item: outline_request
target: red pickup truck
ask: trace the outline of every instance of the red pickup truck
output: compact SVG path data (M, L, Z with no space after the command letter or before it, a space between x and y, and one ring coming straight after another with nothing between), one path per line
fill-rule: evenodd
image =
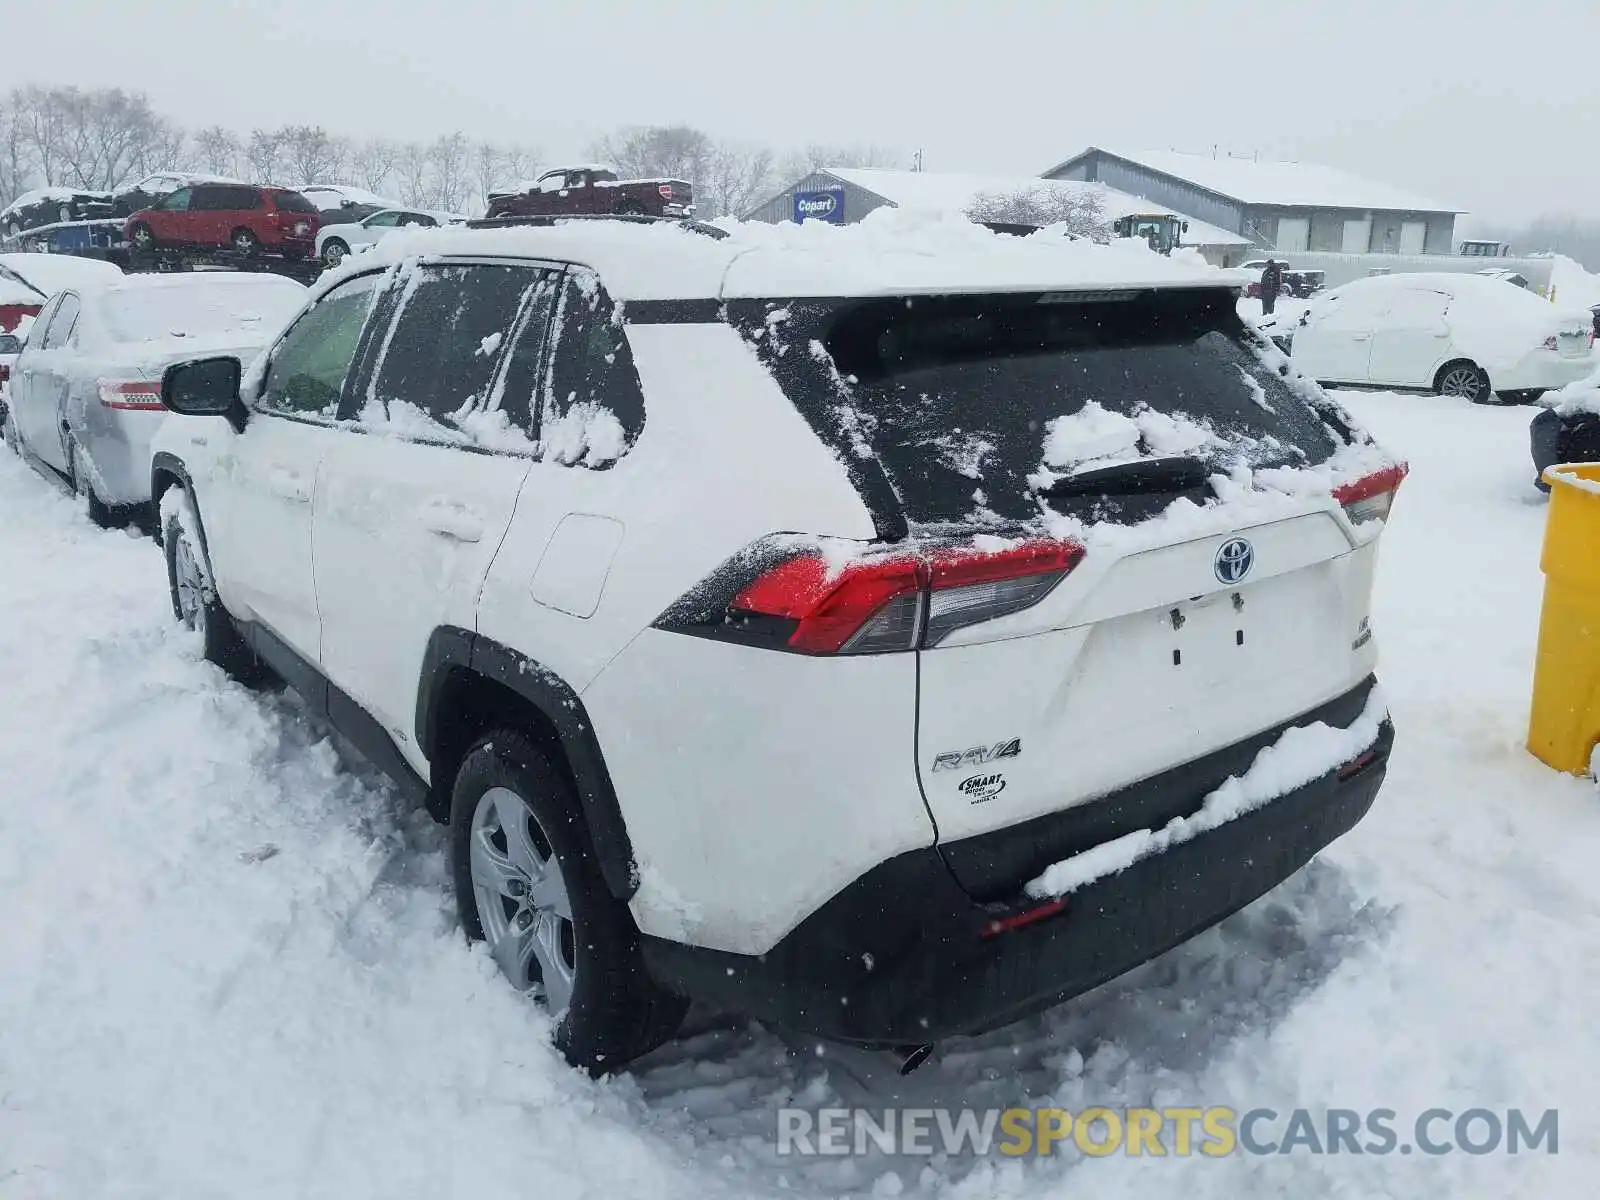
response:
M671 179L619 180L614 170L600 165L555 168L515 191L490 193L485 217L565 215L570 214L637 214L685 218L693 216L692 187L687 181Z

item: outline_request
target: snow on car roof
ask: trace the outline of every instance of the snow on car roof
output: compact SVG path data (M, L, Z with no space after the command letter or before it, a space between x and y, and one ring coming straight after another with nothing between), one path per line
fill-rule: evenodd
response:
M324 276L319 291L350 275L418 256L482 255L539 258L585 265L597 271L614 298L626 300L888 295L999 291L1074 291L1130 287L1235 287L1236 280L1191 256L1165 257L1130 239L1103 245L1060 238L1022 238L994 233L957 215L881 209L854 226L723 222L730 236L720 239L695 233L672 222L633 223L594 220L489 229L451 228L397 231L345 267Z
M97 289L126 278L120 269L104 261L65 254L17 252L0 254L0 277L16 278L45 296L67 289Z
M44 201L69 201L77 196L110 197L111 193L94 189L83 188L43 187L24 192L16 197L10 204L0 211L1 216Z
M1023 176L993 176L920 172L872 168L824 168L818 171L871 192L900 207L946 212L965 212L979 196L1041 191L1067 195L1098 194L1106 219L1156 212L1169 212L1189 221L1190 229L1182 235L1183 244L1212 246L1251 245L1251 239L1101 184Z
M350 185L338 184L309 184L296 188L284 188L309 197L317 193L332 194L339 196L341 200L353 204L375 205L381 208L405 208L402 203L391 198L382 197L371 191Z
M1467 210L1445 205L1386 184L1371 182L1335 168L1309 163L1207 155L1165 150L1130 152L1091 146L1084 153L1096 150L1247 204L1460 213Z

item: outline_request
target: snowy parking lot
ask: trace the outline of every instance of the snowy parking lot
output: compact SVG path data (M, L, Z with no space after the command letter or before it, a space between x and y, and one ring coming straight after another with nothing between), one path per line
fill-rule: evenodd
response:
M696 1012L682 1035L622 1077L597 1084L569 1070L549 1045L543 1015L523 1005L456 930L440 832L302 712L292 694L255 694L223 680L171 618L161 556L147 539L97 529L13 456L1 453L0 781L0 1197L380 1197L713 1197L846 1194L985 1196L1589 1196L1600 1151L1592 1010L1600 994L1600 798L1593 783L1554 775L1523 751L1541 584L1538 561L1546 501L1532 487L1525 408L1484 408L1436 397L1345 394L1346 403L1412 467L1384 539L1374 619L1398 737L1386 785L1368 819L1302 873L1225 924L1123 979L1034 1020L975 1041L943 1045L919 1072L901 1079L891 1061ZM986 1159L780 1158L775 1147L776 1109L785 1107L1090 1105L1393 1109L1402 1123L1429 1108L1560 1111L1559 1153L1101 1158Z

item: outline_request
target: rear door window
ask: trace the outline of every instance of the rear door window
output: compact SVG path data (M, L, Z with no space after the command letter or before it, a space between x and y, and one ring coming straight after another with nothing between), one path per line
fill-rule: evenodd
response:
M542 455L548 460L597 468L607 467L625 454L641 433L645 417L644 398L618 306L612 301L594 272L585 268L571 268L565 278L555 316L551 352L540 391L539 430Z
M190 209L195 192L200 189L181 188L167 196L154 205L155 209L161 211L186 211Z
M303 213L316 213L320 211L311 201L299 193L290 191L281 191L274 194L274 200L277 208L281 211ZM260 207L260 195L254 192L254 203L242 207Z
M387 305L398 313L376 350L370 382L364 390L359 418L366 424L386 424L394 432L421 438L481 444L486 448L532 452L531 388L519 377L538 361L558 273L534 266L475 264L423 264L395 279ZM525 347L521 371L500 371L512 343Z
M1081 297L1070 293L836 301L739 302L729 314L807 420L859 478L863 463L877 463L907 520L920 524L1029 519L1040 515L1043 491L1057 477L1133 458L1194 457L1218 472L1237 466L1295 466L1325 461L1342 437L1337 407L1318 412L1311 393L1297 393L1256 353L1261 347L1239 321L1231 294L1218 288Z

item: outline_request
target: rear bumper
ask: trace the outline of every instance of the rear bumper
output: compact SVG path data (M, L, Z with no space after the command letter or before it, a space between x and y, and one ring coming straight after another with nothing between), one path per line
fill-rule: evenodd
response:
M1322 848L1355 825L1370 808L1384 777L1394 731L1386 721L1364 767L1342 779L1336 771L1235 820L1073 892L1058 915L988 938L984 936L1002 907L977 903L958 884L936 849L907 852L879 865L834 897L765 955L748 956L704 949L646 936L645 961L660 982L709 1006L734 1010L792 1029L864 1045L913 1045L996 1028L1081 994L1185 941L1253 901L1301 868ZM1170 788L1190 770L1185 766L1099 802L1135 803L1146 788ZM1195 788L1192 808L1197 808L1209 788Z
M1504 371L1494 373L1493 383L1497 392L1555 390L1591 376L1600 362L1593 353L1571 358L1562 357L1553 352L1538 351L1529 355L1520 362Z

